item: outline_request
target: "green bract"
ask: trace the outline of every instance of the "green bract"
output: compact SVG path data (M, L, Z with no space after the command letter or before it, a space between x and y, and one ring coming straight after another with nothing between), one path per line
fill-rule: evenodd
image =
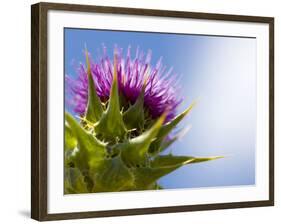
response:
M92 77L87 50L86 57L88 80L88 100L87 109L84 117L80 118L80 123L68 113L65 114L65 194L79 193L102 192L110 192L134 190L159 189L163 188L156 182L160 178L187 164L197 163L216 159L221 157L198 158L187 156L162 155L162 152L177 139L177 136L167 141L167 136L190 111L194 105L192 104L189 108L169 122L165 124L166 112L156 120L145 120L144 95L145 84L135 104L129 106L127 110L123 112L119 102L120 98L118 90L116 59L114 57L114 76L109 99L107 103L102 103L97 95L94 81Z

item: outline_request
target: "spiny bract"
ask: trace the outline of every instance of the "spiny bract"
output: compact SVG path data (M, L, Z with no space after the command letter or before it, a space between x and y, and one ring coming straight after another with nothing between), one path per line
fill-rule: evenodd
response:
M175 156L171 154L165 155L162 152L179 137L169 135L182 119L192 110L193 104L179 115L175 116L175 109L180 101L175 98L174 88L170 88L171 82L157 77L158 68L150 71L149 64L150 56L143 62L136 60L132 63L129 58L125 64L116 48L115 50L113 64L107 59L98 66L90 62L87 50L85 50L87 69L80 74L80 90L75 81L68 80L74 95L79 95L75 110L80 116L79 122L69 113L65 112L65 180L64 189L66 194L77 193L104 192L110 192L136 190L161 189L162 187L157 183L158 179L184 165L212 160L220 157L198 158L187 156Z

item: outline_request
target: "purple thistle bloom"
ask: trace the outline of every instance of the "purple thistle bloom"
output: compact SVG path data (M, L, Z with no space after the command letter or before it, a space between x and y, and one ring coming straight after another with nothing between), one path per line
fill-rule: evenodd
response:
M172 72L172 67L167 71L165 66L162 63L162 59L161 57L153 68L150 64L152 53L150 49L146 55L137 49L136 54L134 59L131 58L130 47L129 45L126 57L122 57L122 50L116 47L115 50L117 53L117 64L118 86L120 94L124 97L125 101L131 104L135 102L139 95L146 78L147 78L147 82L145 90L144 105L152 119L158 118L164 111L168 110L166 122L172 119L176 114L176 109L182 100L177 98L179 88L176 75L171 76ZM86 67L81 63L77 71L78 76L75 80L66 75L67 90L68 90L72 97L68 102L76 113L83 116L86 110L88 95L88 81ZM91 61L91 69L96 88L97 93L102 102L106 102L109 98L113 74L113 63L106 54L106 49L105 46L103 55L98 62Z

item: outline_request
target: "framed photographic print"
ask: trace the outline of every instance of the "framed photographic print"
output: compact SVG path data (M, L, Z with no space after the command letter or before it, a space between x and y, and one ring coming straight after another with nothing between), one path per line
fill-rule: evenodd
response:
M32 75L32 200L31 217L39 221L50 220L130 215L263 206L274 205L274 18L187 12L48 3L32 4Z

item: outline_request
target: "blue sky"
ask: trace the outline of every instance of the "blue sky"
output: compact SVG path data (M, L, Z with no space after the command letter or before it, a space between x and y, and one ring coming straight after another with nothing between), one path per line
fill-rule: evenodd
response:
M76 77L75 68L80 62L84 63L83 49L85 44L95 60L102 51L102 43L107 47L109 56L112 57L113 48L116 44L125 50L130 44L133 54L138 46L144 52L152 49L152 66L162 55L164 64L168 67L173 67L175 73L179 75L181 86L180 96L184 99L178 110L180 113L194 100L198 101L196 106L189 117L183 122L182 127L192 125L190 131L180 140L171 146L167 151L176 154L196 156L213 156L220 155L226 157L220 160L185 166L162 178L159 182L166 188L189 188L243 185L250 185L255 184L255 153L256 131L256 39L252 38L225 37L182 34L167 34L135 32L91 30L85 29L73 29L65 28L65 73L71 76Z

